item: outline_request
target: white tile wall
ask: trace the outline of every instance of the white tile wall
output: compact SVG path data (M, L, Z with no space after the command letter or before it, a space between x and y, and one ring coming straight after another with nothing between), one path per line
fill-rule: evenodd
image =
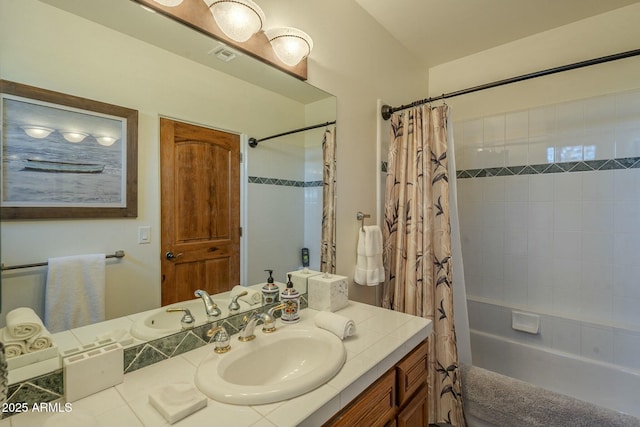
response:
M640 370L637 354L640 349L640 204L640 169L627 169L531 175L458 179L462 244L467 292L470 298L470 327L480 331L508 334L510 330L490 323L510 321L506 316L501 316L500 306L522 308L542 313L551 327L544 342L555 349ZM463 153L457 169L477 169L502 165L511 166L581 160L599 160L640 156L640 90L502 114L454 124L457 133L456 150ZM473 304L474 299L496 303L490 311L489 304Z

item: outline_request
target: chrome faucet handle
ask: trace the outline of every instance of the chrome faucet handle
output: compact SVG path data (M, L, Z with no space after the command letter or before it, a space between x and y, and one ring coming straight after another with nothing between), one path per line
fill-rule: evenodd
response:
M195 323L195 319L188 308L167 308L165 312L183 312L184 314L181 319L181 323L182 329L190 329L194 327Z
M276 331L276 325L275 327L276 319L274 314L277 310L285 309L288 305L287 303L281 303L269 309L264 317L264 319L262 331L265 333L271 333Z
M220 354L228 352L231 348L230 343L230 337L224 326L220 325L207 331L207 335L209 338L213 337L214 348L214 352Z
M230 303L228 307L229 311L236 311L240 309L240 305L238 302L238 298L247 295L248 293L247 291L243 291L232 298Z

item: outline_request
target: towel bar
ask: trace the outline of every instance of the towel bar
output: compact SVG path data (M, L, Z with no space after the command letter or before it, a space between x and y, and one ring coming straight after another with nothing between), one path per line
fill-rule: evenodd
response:
M48 262L43 262L39 263L26 264L10 266L5 266L2 263L0 270L2 271L18 269L35 267L48 265ZM110 254L106 255L106 258L122 258L126 255L123 250L117 250L114 254Z

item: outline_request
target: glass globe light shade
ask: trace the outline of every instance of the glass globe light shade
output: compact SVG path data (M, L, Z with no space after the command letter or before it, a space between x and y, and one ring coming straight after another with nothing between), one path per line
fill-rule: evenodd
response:
M243 42L247 40L261 29L266 18L262 10L257 4L250 0L221 0L212 2L210 10L216 22L225 35L234 40L239 42Z
M309 35L298 29L289 27L278 28L266 30L265 33L271 44L278 58L287 65L291 66L295 66L304 58L308 56L313 47L313 42Z
M26 125L21 127L26 134L30 137L40 139L45 138L51 134L54 130L46 127Z
M60 131L60 132L65 139L69 142L74 143L78 143L83 141L88 135L88 134L82 132L68 131Z
M179 5L184 1L182 0L154 0L155 2L168 7L174 7Z
M102 146L110 146L114 144L117 140L117 138L109 136L97 136L96 139L98 143Z

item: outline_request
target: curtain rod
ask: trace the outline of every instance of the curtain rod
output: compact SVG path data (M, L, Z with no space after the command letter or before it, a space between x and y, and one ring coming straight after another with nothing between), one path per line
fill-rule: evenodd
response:
M248 141L250 147L256 147L258 144L260 142L275 138L292 134L313 129L323 127L337 123L334 121L328 122L319 124L297 129L282 133L274 135L259 139L253 138L249 138L249 143Z
M468 88L413 102L409 104L398 107L392 107L388 105L383 105L381 109L381 114L384 120L388 120L391 116L395 112L443 99L454 97L522 81L566 71L627 58L640 55L640 49L636 49L628 51L565 65L501 80Z

